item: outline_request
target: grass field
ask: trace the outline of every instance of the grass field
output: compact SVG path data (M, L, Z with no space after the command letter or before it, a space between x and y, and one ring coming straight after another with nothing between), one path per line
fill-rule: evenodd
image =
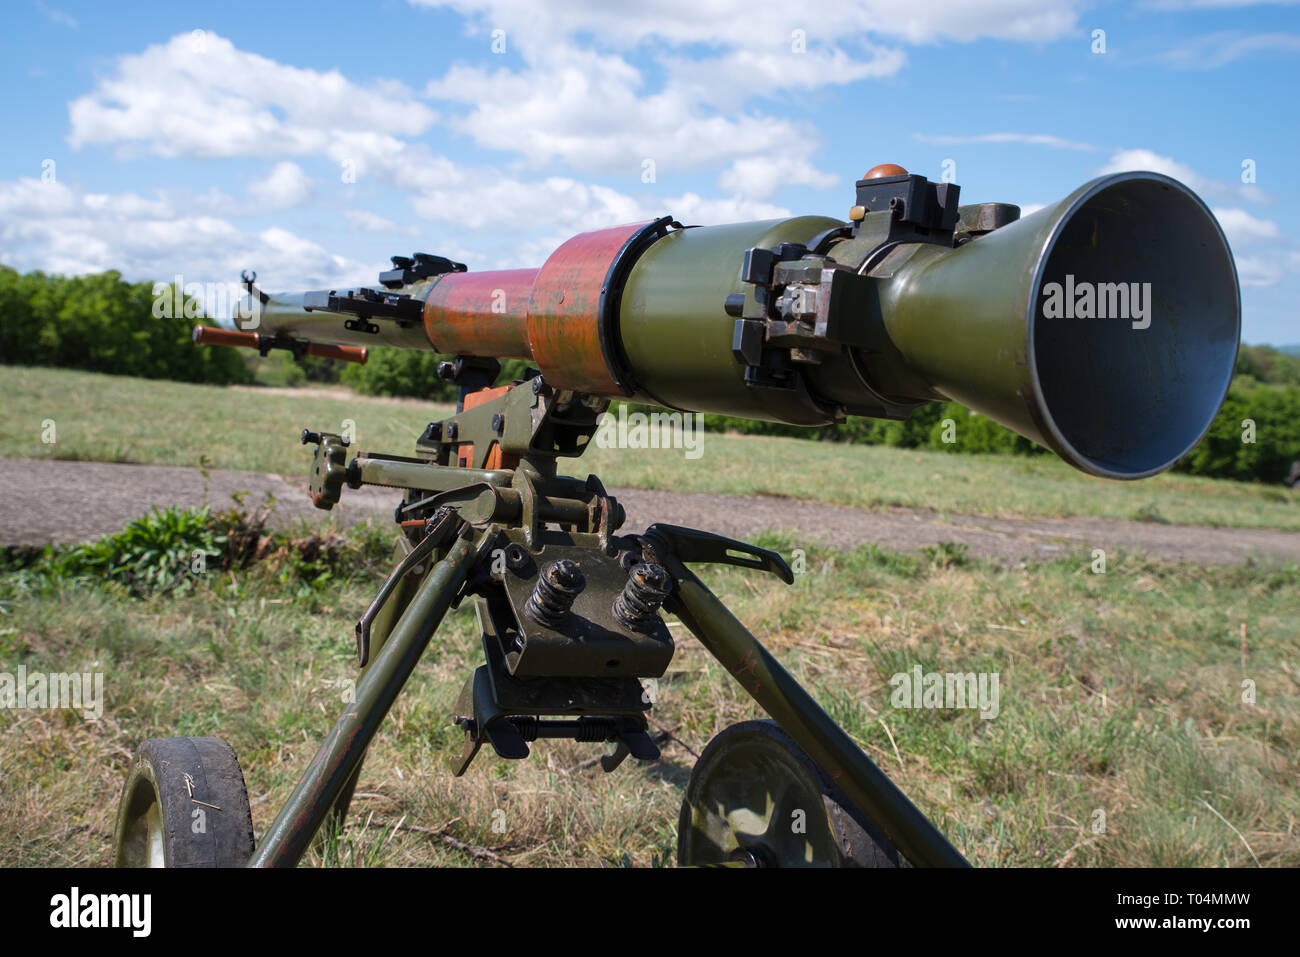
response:
M1295 631L1300 569L1199 568L1120 556L1102 576L1065 562L1011 570L976 562L934 563L865 549L853 554L815 552L792 588L747 571L711 569L705 578L868 753L978 866L1300 865L1300 668ZM0 710L0 865L108 864L114 812L130 753L147 736L218 734L231 740L243 764L259 835L265 830L339 712L354 672L350 625L380 582L378 566L314 587L264 564L203 580L191 593L142 601L99 586L59 585L42 594L23 573L0 574L0 659L6 670L103 672L106 703L102 720L88 721L74 711ZM678 653L658 690L655 717L676 735L659 763L629 762L610 776L579 764L599 752L591 745L539 742L526 763L503 762L485 749L464 779L453 779L445 762L461 745L449 711L479 652L469 604L451 615L370 751L350 827L308 858L309 865L481 864L443 838L485 848L510 865L672 864L676 815L693 757L723 726L761 715L719 666L677 625ZM996 672L1000 681L999 714L990 721L969 710L908 710L891 706L889 678L919 665L924 672ZM1243 681L1254 682L1254 703L1243 700Z
M572 466L576 474L597 473L607 485L734 494L762 493L867 508L908 505L944 512L1041 517L1077 515L1196 524L1300 530L1300 494L1284 488L1167 474L1132 484L1084 476L1053 457L966 456L930 451L707 433L702 438L702 458L688 460L680 450L592 449ZM346 419L354 422L358 448L409 454L416 435L429 420L447 412L447 407L346 396L324 397L133 379L54 369L0 368L0 455L128 462L251 470L299 476L311 460L296 438L303 427L339 431ZM47 419L55 422L55 443L42 441Z
M792 588L739 569L707 569L703 577L866 751L978 866L1300 866L1300 568L1273 564L1207 567L1110 554L1104 575L1073 559L1008 568L939 549L931 558L863 549L851 554L814 550ZM376 590L386 568L369 558L343 564L348 572L312 584L274 561L200 578L190 592L141 600L99 583L47 581L23 571L0 572L0 672L103 672L106 702L98 722L74 712L0 709L0 865L107 864L117 801L129 757L148 736L221 734L232 742L244 766L258 834L265 830L337 716L356 675L350 626ZM678 653L658 688L655 718L674 733L661 761L603 773L582 763L600 752L591 745L539 742L530 761L510 764L484 751L464 779L453 779L445 762L461 745L449 711L480 652L469 603L449 617L370 751L350 825L308 856L311 865L480 865L469 844L515 866L672 864L676 816L695 753L728 724L762 714L675 620ZM1132 485L1091 480L1052 460L983 457L709 434L699 461L671 451L595 450L579 464L615 485L737 493L763 492L874 508L892 504L998 515L1086 515L1300 529L1293 494L1281 489L1167 476ZM355 422L359 447L405 452L434 407L334 396L230 390L62 371L0 368L0 454L259 470L297 475L308 461L296 431ZM998 717L984 721L975 710L897 708L891 700L891 675L921 671L997 674L1000 688ZM355 544L387 533L364 526L346 533ZM55 420L56 443L40 441L46 419ZM790 554L793 543L770 537L762 543Z

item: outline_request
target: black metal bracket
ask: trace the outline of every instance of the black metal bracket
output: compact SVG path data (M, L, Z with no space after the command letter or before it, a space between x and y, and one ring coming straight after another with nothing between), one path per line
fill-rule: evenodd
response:
M303 309L308 312L321 311L353 315L360 318L346 322L344 327L357 331L377 333L380 327L366 320L373 318L389 319L404 325L423 322L423 302L405 294L385 293L375 289L361 288L340 293L335 290L316 290L303 293Z
M648 734L644 714L651 707L638 680L631 677L598 679L539 677L521 680L511 676L506 665L501 640L483 599L476 601L486 662L475 669L460 692L453 720L464 732L464 747L459 755L449 757L454 776L462 776L486 740L500 757L519 761L531 753L526 742L542 738L568 738L583 741L617 741L615 751L602 757L601 764L607 773L617 767L629 754L643 760L655 760L661 754ZM541 714L566 716L571 720L542 720Z
M892 212L894 221L924 234L931 231L951 233L958 221L958 204L960 187L952 183L932 183L920 174L899 174L899 175L859 180L856 184L856 203L867 213L888 210Z
M273 336L261 335L258 341L257 350L260 356L265 357L273 350L285 350L291 352L295 361L301 361L307 354L307 350L311 344L310 340L292 338L285 336Z
M467 272L466 264L454 262L444 257L416 252L412 257L396 256L390 257L395 269L380 272L379 282L387 288L399 288L423 279L451 272Z
M499 360L493 358L470 356L458 356L453 359L440 362L437 367L437 373L440 378L455 383L458 387L457 414L463 413L465 398L470 394L492 386L500 374L502 366Z

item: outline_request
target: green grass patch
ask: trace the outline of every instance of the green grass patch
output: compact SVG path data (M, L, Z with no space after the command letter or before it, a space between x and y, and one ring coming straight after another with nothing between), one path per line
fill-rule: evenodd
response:
M592 449L566 467L573 474L597 473L607 485L740 495L765 494L867 508L900 506L1007 517L1088 516L1222 526L1300 530L1300 492L1278 487L1169 473L1139 482L1116 482L1087 476L1048 456L957 455L926 450L813 442L790 438L705 433L701 459L686 459L681 449ZM13 457L52 458L252 470L299 476L308 469L311 454L297 442L302 427L340 432L350 421L356 433L354 448L408 454L428 421L448 414L450 407L348 396L297 395L138 379L58 369L0 367L0 454ZM54 443L43 442L49 420L54 423Z

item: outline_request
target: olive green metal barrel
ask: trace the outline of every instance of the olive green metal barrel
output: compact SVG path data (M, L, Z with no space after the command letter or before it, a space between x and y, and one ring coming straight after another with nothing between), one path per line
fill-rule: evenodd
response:
M814 426L829 421L825 410L812 403L800 382L797 397L782 392L746 387L743 369L732 352L734 319L722 308L726 297L747 292L741 280L741 266L747 248L771 248L783 242L804 244L817 234L843 225L842 221L814 215L793 218L678 230L661 238L641 255L622 290L618 331L640 400L679 409Z
M1216 220L1196 194L1168 177L1153 173L1123 173L1096 179L1050 207L985 233L960 235L957 246L931 242L848 242L830 252L831 258L872 280L853 321L862 342L803 365L792 389L754 388L733 356L733 319L720 308L727 296L745 292L738 269L746 248L806 241L835 222L814 217L677 231L658 241L640 257L623 290L619 333L640 399L683 409L811 425L828 422L828 402L851 414L879 414L866 407L873 396L906 411L919 403L944 398L958 401L1050 449L1089 474L1122 479L1142 478L1167 468L1199 442L1223 401L1234 367L1240 329L1239 289L1231 252Z
M421 323L375 322L356 325L350 328L346 323L347 317L342 317L336 312L305 309L303 301L307 293L271 293L259 309L245 308L245 314L251 314L253 318L236 322L240 330L328 343L369 347L389 347L428 350L430 345ZM421 286L427 290L428 283Z
M878 308L863 321L880 324L887 336L887 348L862 357L871 383L899 400L944 397L957 401L1054 450L1070 464L1094 475L1133 480L1164 470L1198 443L1221 406L1233 373L1240 332L1240 296L1233 258L1221 228L1205 204L1180 182L1154 172L1118 173L1091 181L1055 204L953 249L923 244L899 245L867 272L877 280Z
M528 358L555 389L624 397L677 409L812 426L844 421L850 414L902 419L928 400L954 399L1050 449L1076 467L1096 476L1134 480L1166 469L1197 444L1218 411L1233 373L1240 331L1240 296L1234 262L1223 232L1205 204L1185 186L1159 173L1137 172L1104 176L1022 219L1006 204L956 205L957 190L909 174L862 181L850 222L815 216L687 229L669 218L579 234L560 246L539 270L441 274L387 290L313 294L272 296L262 309L263 332L317 342L422 349L472 356Z

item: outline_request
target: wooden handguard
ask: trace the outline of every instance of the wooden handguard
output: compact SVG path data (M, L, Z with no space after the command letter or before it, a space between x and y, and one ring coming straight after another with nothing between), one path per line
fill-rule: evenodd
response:
M193 328L193 341L198 344L223 345L250 348L261 351L265 348L294 348L289 342L282 342L270 337L265 337L257 333L223 329L199 325ZM364 364L368 358L368 348L360 347L306 342L304 351L306 355Z

